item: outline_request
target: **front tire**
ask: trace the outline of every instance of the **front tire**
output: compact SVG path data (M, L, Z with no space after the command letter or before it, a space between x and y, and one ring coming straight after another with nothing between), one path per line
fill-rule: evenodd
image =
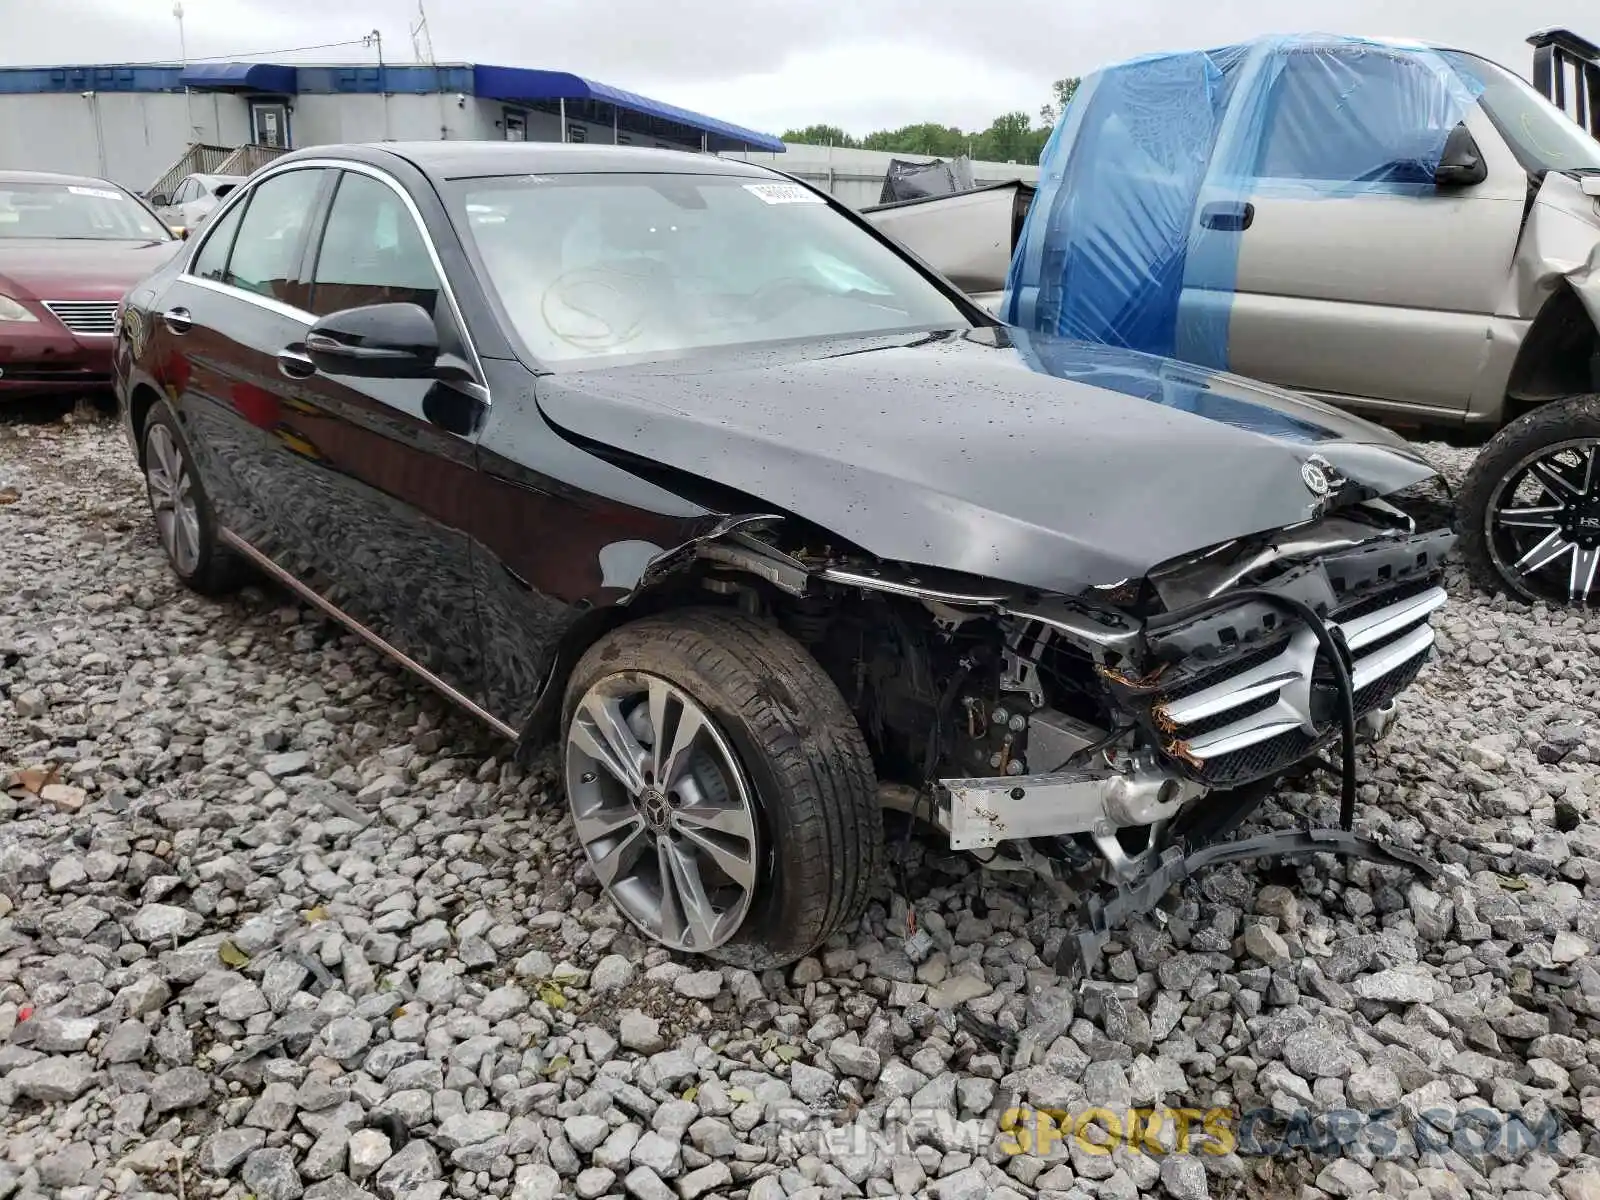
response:
M231 590L238 583L242 565L220 541L215 514L198 476L175 417L164 404L153 406L141 432L142 456L148 496L158 536L172 570L186 586L201 594L214 595Z
M613 904L647 936L663 945L754 971L789 964L858 919L881 866L884 840L872 763L859 727L832 681L799 645L779 630L745 615L706 608L647 618L615 630L593 645L574 668L564 699L564 775L577 838Z
M1458 504L1460 547L1473 582L1486 591L1505 589L1525 600L1580 607L1600 605L1600 395L1584 395L1548 402L1508 424L1486 444L1463 481Z

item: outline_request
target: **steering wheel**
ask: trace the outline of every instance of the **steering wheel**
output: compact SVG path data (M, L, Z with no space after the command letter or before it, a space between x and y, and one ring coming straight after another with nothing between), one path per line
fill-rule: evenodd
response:
M541 295L540 314L547 328L559 339L580 349L599 351L615 349L637 338L644 329L650 316L652 282L639 275L613 267L591 266L565 272L550 283ZM600 326L600 330L576 328L572 313L583 324ZM551 312L557 305L569 311L567 315Z

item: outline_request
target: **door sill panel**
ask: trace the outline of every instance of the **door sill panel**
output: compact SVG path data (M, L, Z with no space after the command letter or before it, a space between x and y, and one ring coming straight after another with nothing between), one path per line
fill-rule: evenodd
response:
M502 736L515 742L520 737L516 730L498 719L423 666L390 644L383 638L308 586L230 529L218 529L221 540L253 564L327 615L336 620L371 646L433 687L446 698L487 724Z

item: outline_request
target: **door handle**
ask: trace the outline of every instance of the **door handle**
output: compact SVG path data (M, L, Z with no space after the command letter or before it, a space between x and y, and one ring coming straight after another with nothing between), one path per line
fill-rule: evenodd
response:
M193 321L188 309L181 307L174 307L162 314L162 319L167 328L175 334L183 334L189 332L193 326Z
M1241 232L1248 229L1252 225L1255 212L1253 203L1228 201L1208 204L1202 210L1200 220L1203 227L1226 232Z
M293 379L305 379L316 373L316 366L306 354L292 347L286 347L279 351L276 357L278 368L281 374Z

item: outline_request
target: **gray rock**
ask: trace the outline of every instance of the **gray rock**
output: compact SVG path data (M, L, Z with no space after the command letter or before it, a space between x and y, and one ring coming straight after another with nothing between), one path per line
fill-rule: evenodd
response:
M267 756L262 768L269 777L276 779L298 774L308 770L311 764L311 755L303 750Z
M1344 1078L1359 1064L1345 1039L1322 1027L1313 1026L1290 1034L1283 1046L1284 1060L1295 1073L1309 1079L1326 1078Z
M128 921L128 929L136 939L148 943L164 943L187 936L197 931L204 922L200 914L184 908L156 903L143 905Z
M390 1139L386 1134L374 1129L362 1129L350 1135L347 1144L347 1156L349 1176L358 1183L371 1176L391 1157L392 1151Z
M674 1192L647 1166L638 1166L629 1172L623 1181L626 1192L637 1200L675 1200Z
M881 1072L881 1060L878 1052L864 1046L849 1043L842 1040L835 1040L828 1046L828 1057L841 1074L865 1080L876 1080Z
M529 1164L517 1170L510 1196L512 1200L557 1200L563 1193L563 1185L560 1175L551 1167L544 1164ZM607 1170L605 1187L609 1187L615 1175Z
M489 1109L458 1114L443 1120L432 1140L444 1149L451 1150L484 1142L504 1133L511 1119L507 1113Z
M32 1049L49 1053L72 1053L83 1050L97 1031L99 1022L91 1017L78 1017L74 1018L54 1016L37 1018L33 1023Z
M634 964L627 958L617 953L602 957L591 972L589 982L590 988L598 994L604 995L620 991L630 983L635 973Z
M210 1081L204 1073L192 1066L181 1066L157 1076L149 1083L148 1091L152 1112L158 1116L168 1112L194 1107L204 1103L210 1098Z
M686 972L673 980L673 990L679 995L691 999L709 1001L719 995L724 985L724 976L721 970L708 970L697 972Z
M653 1054L662 1050L666 1043L660 1032L659 1022L636 1009L629 1009L622 1013L619 1020L619 1039L623 1047L644 1054Z
M377 1192L387 1200L406 1200L429 1184L440 1178L441 1168L437 1155L429 1143L422 1140L411 1140L378 1169L374 1181Z
M790 1067L790 1087L795 1097L808 1105L821 1105L832 1095L838 1083L832 1074L796 1060Z
M680 1145L650 1129L642 1134L632 1151L631 1158L636 1165L646 1167L661 1178L668 1179L676 1177L682 1171L682 1157Z
M224 1127L211 1134L202 1145L200 1157L200 1167L205 1174L221 1177L229 1176L252 1153L264 1145L266 1135L264 1131L253 1128Z
M245 1159L240 1174L241 1183L259 1200L295 1200L303 1194L304 1188L295 1164L292 1150L287 1147L254 1149Z
M587 1155L604 1142L610 1133L610 1125L601 1117L596 1115L580 1114L565 1119L563 1130L570 1145L581 1154Z
M728 1165L722 1162L713 1162L686 1174L677 1182L677 1191L682 1200L696 1200L704 1194L729 1186L733 1181L732 1172Z
M1276 966L1288 963L1290 958L1288 945L1280 934L1257 922L1246 927L1243 940L1246 951L1253 957L1269 966Z
M579 1172L574 1181L573 1190L579 1200L596 1200L610 1192L616 1179L615 1172L603 1167L591 1167ZM525 1200L549 1200L558 1193L551 1193L551 1197L540 1196L530 1193Z
M1205 1200L1210 1193L1205 1168L1199 1157L1193 1154L1169 1153L1162 1157L1160 1169L1160 1179L1167 1193L1176 1200Z
M993 1190L982 1170L976 1166L970 1166L933 1182L929 1188L929 1194L936 1200L980 1200Z
M1439 986L1425 968L1396 967L1358 978L1350 984L1351 993L1362 999L1400 1004L1428 1003L1439 996Z

